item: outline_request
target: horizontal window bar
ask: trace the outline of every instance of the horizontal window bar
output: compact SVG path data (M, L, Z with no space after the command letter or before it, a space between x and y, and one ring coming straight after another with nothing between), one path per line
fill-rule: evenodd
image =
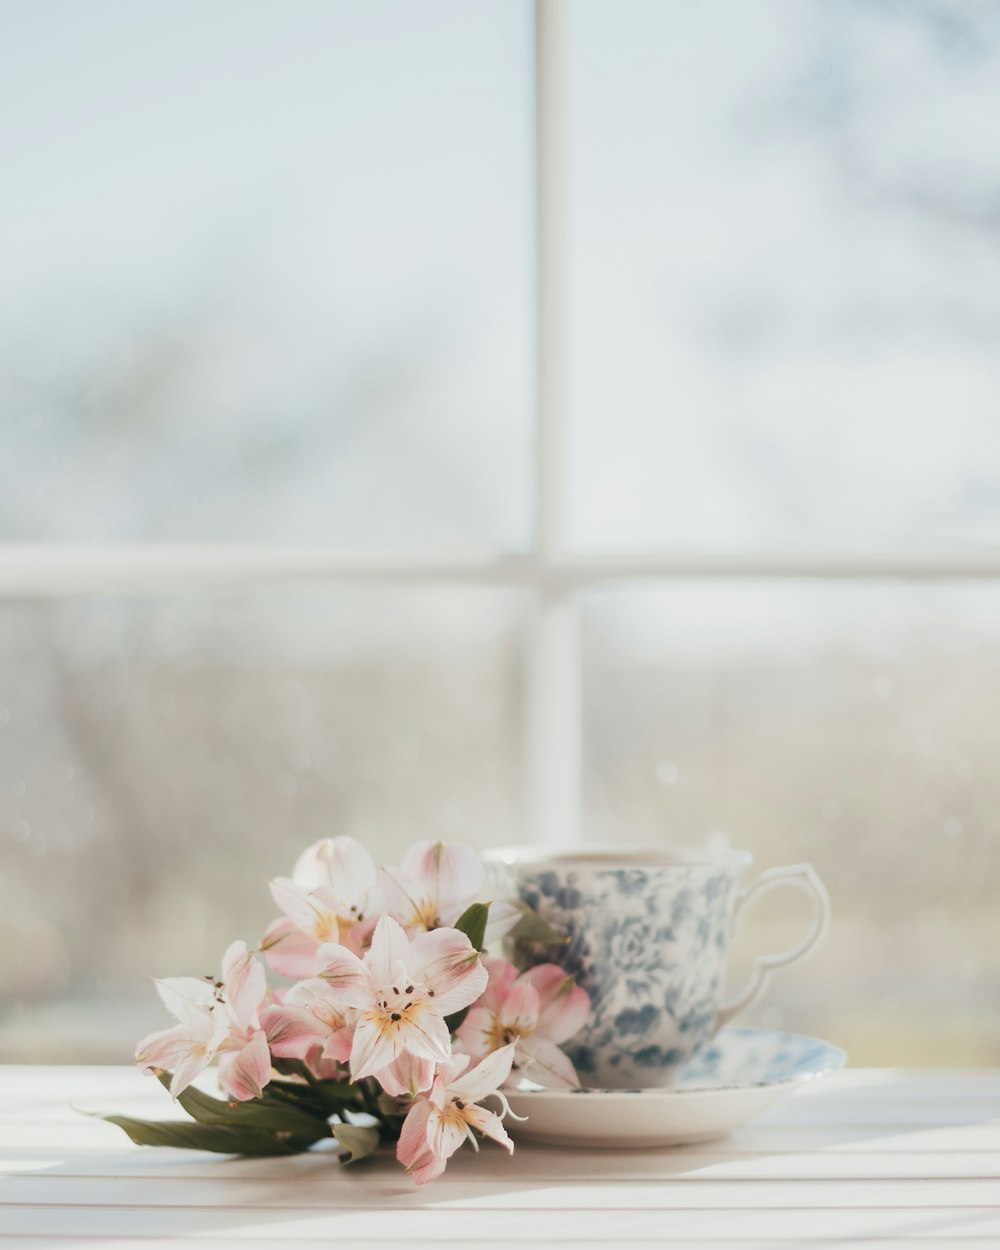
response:
M394 586L413 584L487 585L569 590L622 581L682 578L920 579L933 580L1000 579L1000 549L967 549L843 551L691 552L576 554L542 560L532 555L478 550L415 552L348 552L337 550L218 544L81 546L44 544L0 544L0 598L97 594L165 594L258 589L299 583L362 584Z
M180 591L225 591L294 583L368 583L394 585L413 583L461 583L515 584L532 581L534 574L531 557L476 550L449 552L381 552L198 543L89 546L37 544L0 544L0 597L54 595L69 593L172 593Z

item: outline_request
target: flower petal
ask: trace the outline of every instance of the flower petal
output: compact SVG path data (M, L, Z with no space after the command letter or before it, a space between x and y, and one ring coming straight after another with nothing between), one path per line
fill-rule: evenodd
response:
M242 1101L260 1096L271 1075L271 1058L266 1036L262 1030L257 1030L247 1043L237 1053L225 1056L220 1060L219 1083L229 1097Z
M244 941L236 941L226 950L222 964L222 977L227 1001L241 1030L250 1028L264 999L267 988L265 972L262 966L248 949Z
M402 927L391 916L383 915L379 919L372 937L370 948L365 958L365 967L376 986L384 986L389 984L400 963L409 966L409 954L410 944Z
M455 929L437 929L430 932L420 933L410 942L407 966L416 978L434 994L435 1005L442 1015L449 1015L475 1002L487 987L488 975L476 951L466 935Z
M502 959L490 958L482 960L488 974L488 985L477 1005L490 1008L498 1012L502 1004L510 994L519 975L518 969L512 964Z
M397 1144L397 1158L413 1176L418 1185L424 1183L443 1171L445 1164L434 1155L428 1143L428 1123L432 1105L426 1100L420 1100L413 1105L405 1118Z
M298 978L315 976L317 969L317 952L321 944L313 935L304 931L290 918L284 917L270 924L261 941L260 947L273 971L281 975Z
M350 1057L352 1052L356 1022L352 1021L341 1031L329 1035L326 1039L319 1058L343 1065L349 1064Z
M366 967L360 958L347 948L337 944L327 944L318 951L317 961L320 968L319 977L327 984L330 1001L341 1007L369 1008L374 1004L376 997L375 989Z
M505 1129L499 1115L475 1104L468 1104L463 1111L463 1115L467 1122L471 1124L481 1132L506 1148L509 1152L513 1152L513 1144Z
M534 1036L521 1040L517 1045L517 1052L508 1083L512 1083L514 1079L525 1078L541 1086L579 1088L579 1079L569 1058L551 1041L542 1037Z
M456 1036L464 1051L473 1056L481 1056L491 1053L494 1049L496 1033L495 1025L496 1017L493 1011L477 1005L471 1008L465 1020L457 1031Z
M314 1047L325 1042L330 1032L307 1007L284 1005L265 1008L260 1015L261 1028L265 1031L270 1049L275 1056L305 1060Z
M405 1051L387 1066L373 1074L386 1093L394 1097L414 1097L421 1092L429 1089L433 1083L435 1072L435 1065L432 1060L417 1057Z
M140 1040L135 1049L135 1060L144 1066L160 1068L171 1071L188 1055L194 1042L190 1028L184 1024L180 1024L153 1033Z
M440 1064L438 1068L439 1083L442 1087L451 1085L468 1067L471 1062L471 1056L461 1052L454 1052L450 1059ZM439 1105L444 1105L442 1101Z
M310 933L325 925L328 937L336 937L338 930L336 925L329 915L330 909L319 901L312 892L288 878L278 877L268 883L274 901L285 915L291 919L300 929Z
M325 1057L317 1048L305 1061L306 1065L313 1076L321 1080L334 1080L340 1082L349 1081L349 1071L343 1062Z
M378 916L368 915L364 920L349 925L342 923L340 929L340 942L360 956L366 953L369 947Z
M459 1095L464 1101L479 1102L489 1094L496 1092L509 1075L517 1047L513 1043L492 1052L458 1078L451 1081L448 1086L449 1093Z
M158 992L167 1009L180 1021L198 1025L203 1024L206 1011L215 1003L215 989L212 980L189 977L170 977L156 980L155 984Z
M522 980L531 984L539 994L540 1007L536 1029L537 1033L559 1044L573 1037L585 1024L590 1014L591 1002L589 995L561 968L553 964L543 964L530 969L523 974Z
M473 902L482 888L485 874L481 859L473 849L462 843L428 842L415 843L406 853L400 866L401 875L420 883L421 893L437 904L438 912Z
M419 1008L411 1011L397 1024L397 1037L400 1045L415 1056L428 1059L435 1063L444 1062L451 1056L450 1034L443 1018L436 1010L429 1008Z
M451 1112L448 1105L442 1110L432 1106L427 1125L427 1142L433 1154L440 1159L447 1160L463 1143L469 1135L464 1118Z
M171 1096L176 1099L207 1066L211 1061L211 1056L201 1047L190 1050L173 1069L170 1091Z
M407 930L420 924L421 910L423 906L432 906L428 901L420 899L420 883L409 881L396 868L382 868L379 877L381 892L386 912Z
M358 1080L390 1065L396 1057L397 1049L393 1036L382 1027L381 1020L373 1013L365 1013L359 1020L355 1031L350 1058L351 1079Z
M349 907L360 903L377 882L377 869L369 853L359 842L347 835L319 840L301 854L293 870L293 881L309 890L319 887L327 887L336 898Z
M446 1168L446 1160L437 1158L428 1148L427 1152L422 1161L409 1169L415 1183L419 1185L425 1184L443 1174Z
M309 1042L320 1049L320 1059L346 1062L350 1057L357 1009L338 1005L331 996L326 982L317 977L299 982L288 990L282 1007L287 1013L285 1018L266 1009L262 1020L274 1053L287 1057L309 1058L298 1053L298 1047Z
M498 1022L502 1029L508 1029L520 1035L530 1034L537 1028L540 1005L538 991L522 977L514 986L501 1006L498 1015Z

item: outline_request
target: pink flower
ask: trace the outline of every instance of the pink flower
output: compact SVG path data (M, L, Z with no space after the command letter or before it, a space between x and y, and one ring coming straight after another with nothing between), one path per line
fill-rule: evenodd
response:
M392 1063L378 1071L375 1075L385 1093L398 1098L406 1097L414 1098L422 1091L429 1089L436 1074L436 1063L429 1059L416 1056L404 1050Z
M327 945L320 950L321 976L327 983L330 1001L341 1007L359 1010L350 1056L351 1075L354 1081L389 1067L404 1054L436 1064L451 1058L450 1032L444 1018L476 1001L487 984L487 973L469 939L459 931L445 928L421 934L411 941L396 921L385 915L379 919L369 950L362 959L343 946Z
M152 1033L141 1040L136 1047L135 1058L143 1067L162 1069L172 1072L170 1091L175 1098L211 1063L229 1030L229 1021L224 1011L217 1011L217 991L214 982L185 977L158 979L156 987L166 1007L179 1022L176 1026Z
M219 1050L219 1084L228 1097L242 1101L260 1096L271 1078L272 1070L271 1057L265 1033L260 1029L249 1032L245 1037L230 1036Z
M498 1088L509 1075L515 1048L510 1045L494 1052L469 1069L468 1055L456 1055L441 1065L428 1095L413 1104L405 1119L397 1147L397 1157L412 1175L417 1184L423 1184L441 1174L449 1158L468 1138L478 1150L478 1143L473 1130L477 1130L512 1151L513 1146L503 1126L501 1117L479 1105L487 1097L492 1095L498 1098L505 1113L510 1110Z
M485 871L478 854L465 844L423 841L411 845L398 868L383 869L380 878L387 911L409 934L452 926L470 904L483 900ZM490 908L487 942L499 939L518 923L522 913L515 905L503 902L493 902Z
M463 843L424 842L414 843L406 853L399 868L383 869L381 875L382 890L388 912L408 931L426 931L451 926L471 902L477 901L484 882L484 868L477 853Z
M367 851L352 837L326 838L310 846L297 860L291 878L279 877L270 882L272 896L285 915L268 927L260 945L274 971L292 977L312 977L317 971L316 955L321 945L333 941L360 952L373 926L377 875L374 863Z
M136 1048L136 1060L146 1067L161 1068L172 1072L170 1092L176 1098L217 1055L220 1059L220 1083L228 1095L240 1100L258 1096L270 1078L271 1066L266 1036L259 1026L258 1013L267 991L264 969L240 940L229 947L223 958L221 979L180 977L156 981L159 995L180 1024L145 1037Z
M503 960L487 960L489 983L485 993L468 1014L457 1035L461 1048L472 1055L485 1055L512 1044L516 1047L510 1074L510 1082L525 1078L543 1086L563 1085L572 1087L580 1084L573 1065L559 1047L579 1030L586 1021L590 1011L590 998L564 970L552 964L539 965L519 975L517 969Z
M272 1054L278 1057L308 1060L331 1060L342 1064L349 1060L357 1012L340 1006L331 997L327 983L318 977L299 982L283 993L281 1003L269 1006L261 1013L261 1026L265 1031Z

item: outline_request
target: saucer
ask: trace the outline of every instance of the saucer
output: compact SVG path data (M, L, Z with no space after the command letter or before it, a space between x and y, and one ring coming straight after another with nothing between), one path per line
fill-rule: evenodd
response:
M773 1030L728 1027L681 1068L676 1081L668 1088L610 1090L593 1088L565 1089L524 1088L505 1091L515 1115L528 1117L525 1121L506 1120L510 1132L519 1139L555 1145L586 1147L659 1147L701 1142L719 1137L764 1111L780 1096L807 1082L839 1069L847 1061L844 1050L816 1038Z

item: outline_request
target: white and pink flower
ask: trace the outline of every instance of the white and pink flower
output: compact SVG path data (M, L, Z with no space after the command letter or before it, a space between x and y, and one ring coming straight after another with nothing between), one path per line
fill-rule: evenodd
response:
M170 1093L176 1098L217 1056L220 1061L219 1081L227 1095L240 1101L260 1095L271 1074L270 1052L258 1016L267 992L264 970L241 940L228 947L222 962L221 979L181 977L160 979L156 983L162 1001L180 1023L173 1027L148 1035L136 1047L136 1060L147 1067L171 1071Z
M317 969L317 953L324 944L334 941L360 953L373 928L377 917L377 870L369 853L353 838L344 836L322 840L309 847L296 861L291 878L277 877L269 883L272 896L284 915L269 926L260 943L274 972L294 978L315 976Z
M463 932L446 928L423 933L411 940L396 921L384 914L377 923L368 952L361 958L345 947L331 944L320 948L321 978L326 982L330 999L336 1006L359 1011L349 1059L352 1079L378 1074L406 1054L432 1065L449 1061L452 1052L447 1017L473 1004L487 985L487 974L477 952ZM429 1086L432 1068L424 1067Z
M466 844L424 841L410 847L398 868L384 868L379 877L387 912L410 934L452 926L472 903L483 901L485 871L479 855ZM491 902L486 938L487 943L497 940L515 926L523 913L516 905L502 901Z
M460 1053L441 1065L428 1094L414 1102L405 1119L397 1146L397 1157L420 1185L443 1173L448 1160L467 1139L478 1149L476 1130L512 1151L513 1145L502 1123L502 1116L481 1106L484 1099L492 1096L498 1099L504 1113L510 1110L499 1088L509 1076L516 1047L510 1045L493 1052L470 1068L470 1057Z
M579 1080L572 1064L559 1045L570 1039L585 1023L590 1011L590 997L564 970L553 964L542 964L521 973L505 960L485 960L489 981L486 991L469 1012L457 1035L461 1049L474 1056L483 1056L509 1045L516 1046L508 1082L526 1079L543 1086L578 1086Z
M261 1014L261 1026L265 1031L271 1052L276 1057L298 1059L312 1063L326 1059L341 1064L349 1061L357 1015L353 1009L341 1007L331 997L327 983L319 977L301 981L282 993L280 1002L266 1007Z

